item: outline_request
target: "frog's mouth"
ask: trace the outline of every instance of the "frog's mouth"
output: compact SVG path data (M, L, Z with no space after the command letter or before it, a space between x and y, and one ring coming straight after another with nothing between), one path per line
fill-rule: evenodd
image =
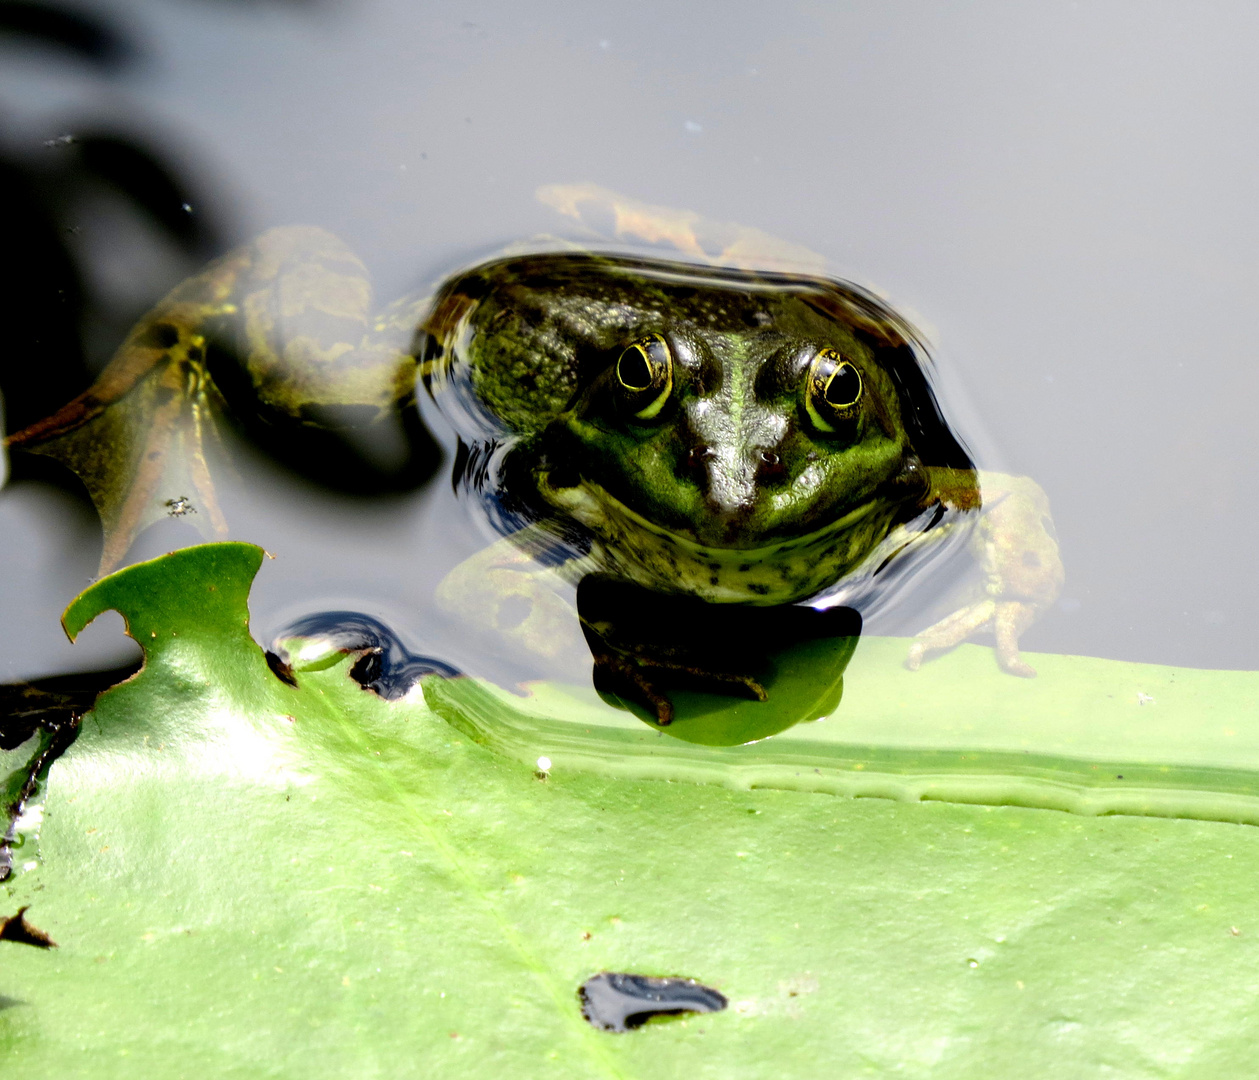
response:
M584 479L572 486L554 487L546 474L539 476L539 491L546 501L587 528L596 540L593 555L602 568L659 591L697 595L709 601L770 604L792 603L816 594L858 568L897 524L900 508L896 503L874 497L815 531L752 548L714 547L660 526L624 504L601 485Z

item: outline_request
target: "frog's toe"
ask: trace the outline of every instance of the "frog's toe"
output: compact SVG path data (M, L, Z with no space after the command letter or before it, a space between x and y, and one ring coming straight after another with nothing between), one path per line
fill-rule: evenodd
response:
M928 652L953 648L990 623L994 615L995 603L990 600L985 600L957 611L919 633L911 646L905 662L908 670L918 670Z
M1034 678L1037 674L1036 670L1020 658L1017 652L1012 656L1006 655L999 649L997 655L998 662L1002 670L1009 674L1025 678Z
M1036 618L1036 608L1029 604L1018 602L999 603L993 619L996 642L996 654L999 665L1007 673L1026 678L1036 677L1036 670L1021 658L1019 650L1019 636Z
M594 683L597 691L623 697L643 706L655 714L657 724L662 727L670 725L674 718L674 706L669 698L658 691L637 665L621 657L603 653L594 656Z

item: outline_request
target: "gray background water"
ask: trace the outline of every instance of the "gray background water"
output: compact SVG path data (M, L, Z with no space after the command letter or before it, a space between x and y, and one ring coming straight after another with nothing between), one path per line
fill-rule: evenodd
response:
M1034 476L1050 495L1068 573L1063 602L1024 638L1028 648L1208 667L1255 667L1257 575L1255 569L1254 309L1259 266L1256 198L1259 8L1247 3L844 4L376 3L283 4L143 0L99 7L140 45L141 61L108 77L17 39L0 42L0 115L13 153L45 154L44 139L102 124L159 141L207 193L205 205L238 240L277 223L310 222L336 230L364 257L386 300L510 241L559 228L558 218L533 198L539 184L590 180L641 199L754 226L821 251L839 274L877 285L935 335L946 392L983 463ZM414 546L426 512L414 498L349 510L281 478L235 507L235 532L274 550L254 607L260 624L320 599L346 601L403 619L427 586L430 555ZM61 639L55 616L95 569L95 524L62 496L26 483L0 492L0 601L4 678L88 666L119 653L117 623L93 629L74 650ZM93 256L100 293L134 315L189 269L148 241L137 223L99 216L77 241ZM143 555L194 539L174 523L146 538ZM99 362L117 341L90 341Z

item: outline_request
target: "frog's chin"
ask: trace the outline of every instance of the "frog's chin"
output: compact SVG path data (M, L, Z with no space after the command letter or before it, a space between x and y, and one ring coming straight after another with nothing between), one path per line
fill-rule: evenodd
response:
M696 595L711 602L772 605L797 602L815 595L855 570L894 528L899 508L882 500L870 500L815 531L753 547L720 547L707 545L656 524L628 506L599 485L585 479L572 486L553 487L546 476L540 478L540 492L546 501L585 527L593 535L592 555L600 568L658 591Z

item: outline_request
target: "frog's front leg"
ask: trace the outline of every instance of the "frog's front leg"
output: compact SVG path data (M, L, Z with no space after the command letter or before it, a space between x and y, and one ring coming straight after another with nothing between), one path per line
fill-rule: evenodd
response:
M227 254L172 291L135 326L94 385L54 415L8 437L7 445L58 459L81 478L101 516L106 533L100 573L119 565L140 530L171 513L185 514L206 536L225 536L228 528L217 501L210 460L225 399L210 372L208 356L212 343L228 348L248 390L268 409L305 423L320 405L365 406L382 413L411 391L414 364L405 351L414 312L396 306L374 321L370 318L371 291L364 266L339 240L320 229L295 227L271 230L253 243Z
M535 536L544 543L547 535L536 527L494 542L452 569L440 582L436 596L439 606L476 630L490 632L520 655L554 661L563 661L588 655L575 608L570 600L573 564L560 569L544 567L530 555L530 540Z
M1019 637L1060 596L1064 575L1046 494L1030 478L980 472L983 511L970 540L970 548L983 573L983 598L958 610L917 635L907 657L907 666L916 671L929 651L952 648L977 632L988 630L994 634L997 660L1004 671L1024 677L1034 676L1036 671L1019 656Z

